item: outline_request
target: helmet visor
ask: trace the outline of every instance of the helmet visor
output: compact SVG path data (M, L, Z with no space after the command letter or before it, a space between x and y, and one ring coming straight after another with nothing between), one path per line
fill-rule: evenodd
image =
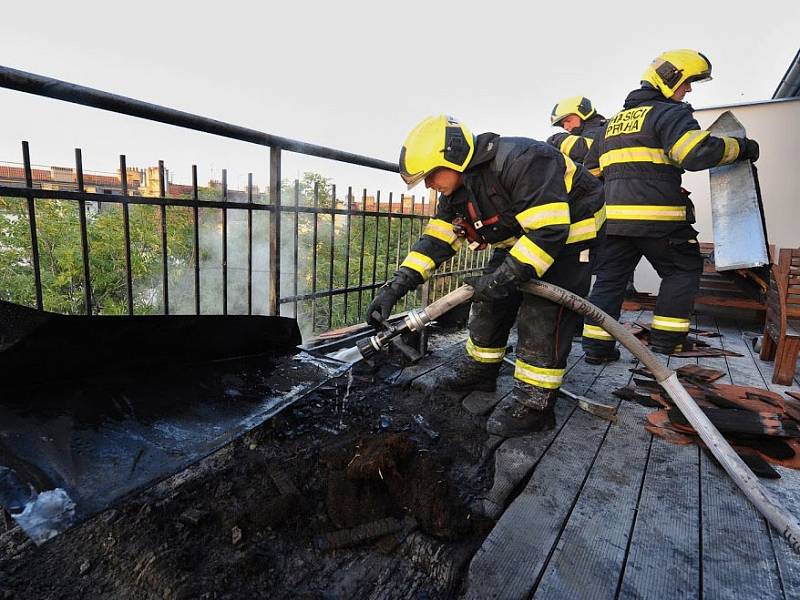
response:
M401 169L401 176L404 181L407 185L409 190L419 184L432 171L422 171L412 174L410 174Z

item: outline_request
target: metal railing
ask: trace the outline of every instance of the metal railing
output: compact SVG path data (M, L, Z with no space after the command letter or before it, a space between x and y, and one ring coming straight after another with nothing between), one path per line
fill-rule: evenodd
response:
M394 272L431 216L414 212L415 200L412 196L412 212L405 212L401 199L396 205L390 193L382 211L379 190L375 195L375 210L367 210L367 193L364 189L359 207L354 205L352 188L348 188L343 208L339 205L335 186L325 191L315 184L311 197L301 204L299 182L295 181L292 204L282 202L281 157L284 150L391 172L399 170L394 163L284 138L38 75L0 67L0 86L209 133L269 147L269 189L264 203L254 200L252 172L248 174L247 201L234 201L228 196L227 171L223 170L220 199L207 200L200 197L196 165L192 166L191 198L167 197L164 162L159 160L159 194L156 198L133 195L129 190L126 156L119 156L120 196L86 191L81 149L75 149L75 190L34 188L29 145L22 142L25 187L0 185L0 196L26 199L36 307L44 307L36 206L39 201L58 201L78 204L84 313L89 315L103 312L92 299L92 259L88 233L91 223L87 222L87 202L121 207L124 240L126 313L135 313L130 212L135 205L154 206L159 216L161 309L164 314L170 314L170 257L168 209L191 209L192 257L182 257L193 264L193 312L201 314L201 210L217 211L221 220L221 313L229 314L229 213L240 223L243 211L247 229L246 314L254 314L253 215L268 214L269 225L266 243L268 262L266 273L266 292L266 315L287 313L282 307L292 306L291 315L302 321L310 319L312 331L328 329L361 321L372 291ZM476 254L463 248L420 289L403 300L403 309L427 303L455 288L461 275L482 269L487 259L486 253ZM289 283L282 276L281 257L292 265ZM301 264L301 239L311 250L304 249L311 263ZM329 206L321 206L320 194L326 197ZM291 230L285 231L285 219L291 219ZM282 242L283 235L291 235L291 244ZM336 275L336 267L343 267L345 273ZM300 289L301 274L306 288ZM301 228L301 220L311 221Z

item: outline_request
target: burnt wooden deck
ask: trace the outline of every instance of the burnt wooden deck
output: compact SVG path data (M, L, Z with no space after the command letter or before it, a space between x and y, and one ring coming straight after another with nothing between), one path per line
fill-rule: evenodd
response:
M696 446L676 446L645 432L643 425L648 409L632 402L620 401L610 393L631 380L635 359L623 348L621 361L601 366L586 365L579 344L574 342L564 385L569 390L619 407L618 420L614 425L577 409L573 401L558 398L556 431L502 442L495 453L510 456L524 446L526 456L514 463L513 469L527 471L494 528L469 564L467 598L723 598L800 598L800 560L744 497L710 455ZM797 378L791 388L771 384L772 364L761 362L748 341L758 332L744 329L734 322L701 316L694 318L696 328L718 331L722 337L710 339L711 344L739 352L743 357L685 359L669 358L673 368L689 362L722 370L728 375L719 381L756 386L780 392L800 389ZM800 515L800 473L776 466L782 479L762 481L795 516ZM419 365L415 374L434 381L441 359L434 356L427 366ZM628 313L621 319L651 321L652 313Z

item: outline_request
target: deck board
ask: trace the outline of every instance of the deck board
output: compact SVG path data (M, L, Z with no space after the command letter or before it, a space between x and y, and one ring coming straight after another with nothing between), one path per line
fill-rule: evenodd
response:
M625 568L620 584L619 597L627 599L642 598L696 598L700 585L700 532L699 449L695 446L677 446L652 435L652 440ZM696 363L698 359L669 357L668 364L673 370L684 364Z
M711 599L752 598L782 598L783 594L770 532L765 520L708 453L703 452L701 458L702 537L703 549L702 553L703 597ZM744 357L725 357L731 382L738 385L755 385L763 388L764 384L742 339L738 328L721 322L718 327L722 337L718 339L721 347L741 353Z
M588 414L568 408L562 399L564 423L557 432L530 438L536 449L530 480L505 511L469 565L467 598L791 598L800 597L800 559L765 521L708 453L695 446L678 446L648 435L642 427L647 410L632 402L621 402L618 423L609 425ZM712 344L742 353L744 357L670 359L670 368L690 363L722 370L727 374L720 382L756 386L781 392L789 387L769 385L772 364L758 360L737 324L703 316L696 318L695 327L722 332L721 338L705 338ZM580 346L574 345L565 386L577 393L609 403L610 392L630 380L631 355L624 350L622 361L595 368L578 359ZM783 479L764 482L794 515L800 515L800 473L778 467ZM622 320L649 320L651 315L627 313Z
M582 411L575 410L536 466L532 476L522 492L509 506L474 557L470 566L467 598L509 598L528 597L534 590L570 516L595 462L610 424ZM596 377L592 375L596 366L587 371L585 396L606 402L611 398L611 391L625 384L630 378L630 355L626 352L627 359L605 365ZM572 389L580 392L581 385L572 376ZM573 370L580 369L580 363Z

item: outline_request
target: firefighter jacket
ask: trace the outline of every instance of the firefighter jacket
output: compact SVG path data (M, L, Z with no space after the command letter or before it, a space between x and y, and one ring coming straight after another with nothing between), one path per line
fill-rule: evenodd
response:
M592 146L594 140L603 130L607 121L602 115L596 113L582 122L580 127L573 129L570 133L564 132L556 133L548 138L547 142L557 148L564 154L570 157L573 161L583 163L587 154Z
M659 91L647 85L628 94L623 110L610 119L601 135L596 139L584 163L587 169L604 179L609 235L660 237L694 222L694 209L686 191L681 186L681 176L684 170L697 171L734 162L739 158L741 139L711 136L709 132L701 130L688 104L665 99Z
M463 240L453 231L453 220L460 216L472 223L485 242L499 248L509 248L509 255L529 267L533 275L541 277L560 255L579 252L595 245L604 231L605 214L602 183L583 168L548 144L533 139L501 137L493 133L477 135L475 153L463 175L463 184L450 196L440 195L436 212L399 268L413 274L417 283L427 279L440 264L454 255Z

